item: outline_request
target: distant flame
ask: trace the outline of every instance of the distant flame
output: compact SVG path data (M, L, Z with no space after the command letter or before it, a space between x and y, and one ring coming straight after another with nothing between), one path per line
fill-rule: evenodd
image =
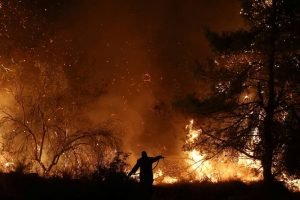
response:
M186 128L188 131L187 139L186 143L190 143L194 142L198 137L200 133L201 135L202 130L201 129L195 130L193 126L194 124L194 120L190 120L190 122L187 126L186 124Z
M206 155L199 151L194 149L186 153L190 159L186 161L191 167L191 173L194 173L195 179L200 181L206 179L207 179L213 182L223 181L230 180L238 179L246 182L260 180L262 175L256 173L261 166L259 163L252 160L243 156L244 155L239 155L237 160L232 159L225 157L227 156L218 157L218 159L214 159L206 160ZM191 120L189 124L185 127L188 131L186 143L194 142L197 137L201 135L202 131L201 129L196 129L194 126L194 120Z
M166 175L165 176L164 172L161 169L157 170L154 174L154 180L155 180L154 184L173 184L178 182L179 180L178 178Z
M246 182L257 181L262 179L261 169L261 165L259 161L255 161L248 158L240 154L237 158L228 158L225 154L215 159L211 159L207 160L207 155L196 149L193 149L190 151L183 152L183 156L185 157L184 162L178 165L184 165L185 172L176 172L177 176L170 176L167 170L158 169L154 174L155 184L171 184L183 181L193 182L207 180L213 182L225 181L232 180L240 180ZM189 124L185 127L187 131L187 138L184 144L193 144L202 133L202 129L196 127L195 129L194 120L190 120Z
M206 156L199 151L194 149L186 153L188 154L189 160L187 160L187 164L191 166L191 173L195 175L192 181L200 181L206 179L212 182L224 181L229 180L234 180L238 179L244 182L250 182L262 180L262 167L260 161L251 159L242 154L238 154L237 159L230 159L225 156L218 157L218 159L205 160ZM186 143L194 142L197 137L201 135L202 131L201 129L196 129L194 126L194 120L191 120L189 124L185 127L188 131ZM285 174L284 173L280 179L285 182L287 187L292 190L296 191L300 191L300 179L295 179ZM253 130L253 136L249 142L249 145L253 144L258 143L260 139L258 136L258 129ZM247 152L250 154L252 152Z

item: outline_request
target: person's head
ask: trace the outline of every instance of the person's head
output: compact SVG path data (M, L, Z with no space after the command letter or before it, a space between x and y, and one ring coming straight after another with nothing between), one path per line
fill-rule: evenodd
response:
M148 157L147 154L147 152L146 151L142 151L141 155L143 158Z

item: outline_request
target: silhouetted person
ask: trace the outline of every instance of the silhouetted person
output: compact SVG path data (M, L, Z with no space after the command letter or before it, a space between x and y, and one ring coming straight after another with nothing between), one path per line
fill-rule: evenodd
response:
M139 168L140 170L140 174L139 179L140 177L140 183L142 191L146 196L150 197L152 192L153 177L152 164L157 161L165 157L162 156L150 157L149 158L145 150L141 154L142 157L137 160L137 162L128 175L129 178L132 174L134 174Z

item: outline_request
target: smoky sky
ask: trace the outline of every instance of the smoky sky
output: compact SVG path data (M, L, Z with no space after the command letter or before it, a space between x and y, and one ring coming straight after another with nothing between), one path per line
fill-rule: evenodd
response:
M53 41L53 45L59 45L67 42L72 50L72 62L66 66L65 72L69 82L69 87L77 93L77 98L84 102L85 111L81 114L95 126L110 120L117 122L115 126L120 130L125 150L136 155L142 150L148 150L150 154L155 153L171 154L180 150L180 141L184 136L184 127L188 119L181 115L172 108L172 101L176 98L194 92L206 94L209 84L197 79L193 75L193 68L196 61L203 62L212 54L203 32L207 28L216 31L229 31L238 29L243 26L243 21L239 15L240 5L238 0L116 0L38 0L34 1L26 1L28 5L37 7L49 25L44 27L50 32L55 32L56 36Z

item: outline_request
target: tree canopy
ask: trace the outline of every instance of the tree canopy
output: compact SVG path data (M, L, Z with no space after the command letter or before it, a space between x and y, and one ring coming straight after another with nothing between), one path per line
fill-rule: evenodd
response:
M212 82L211 95L205 99L200 99L192 95L179 101L175 104L183 111L196 117L203 132L190 148L198 148L208 152L216 152L220 150L238 152L242 153L250 158L261 161L265 182L270 183L275 178L285 173L300 177L300 160L297 152L300 152L300 123L299 119L300 109L300 36L299 32L300 20L300 3L296 0L242 0L241 14L244 18L247 25L244 29L232 32L217 33L207 29L206 34L215 55L206 66L199 66L200 75ZM205 148L208 144L209 148Z

